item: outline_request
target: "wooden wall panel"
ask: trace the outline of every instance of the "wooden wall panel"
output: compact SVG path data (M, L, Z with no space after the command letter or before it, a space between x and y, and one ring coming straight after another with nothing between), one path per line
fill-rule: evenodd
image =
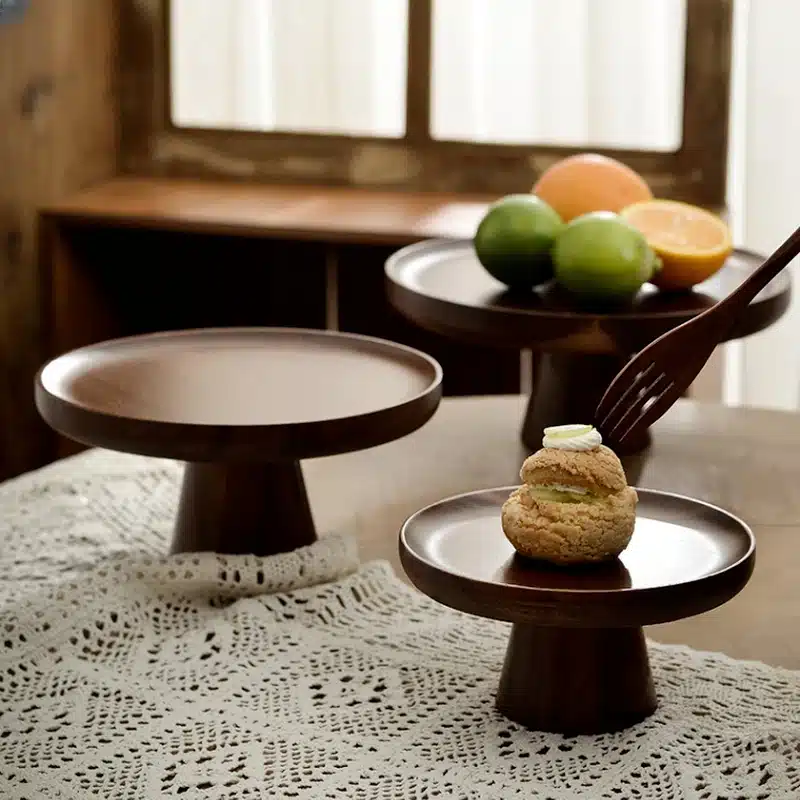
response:
M117 152L117 125L115 59L117 33L116 4L108 0L38 0L30 4L22 19L0 24L0 246L0 456L0 480L43 463L49 433L38 417L32 401L32 380L43 354L38 253L37 208L115 172Z

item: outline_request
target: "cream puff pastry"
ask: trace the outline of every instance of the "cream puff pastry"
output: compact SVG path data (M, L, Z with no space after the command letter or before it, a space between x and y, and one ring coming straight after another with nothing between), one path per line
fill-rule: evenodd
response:
M512 493L502 508L501 520L504 533L517 552L526 557L564 565L602 561L617 557L628 545L634 532L637 498L636 490L629 486L620 460L612 450L603 445L600 433L589 425L567 425L544 429L543 448L524 460L520 473L522 485Z

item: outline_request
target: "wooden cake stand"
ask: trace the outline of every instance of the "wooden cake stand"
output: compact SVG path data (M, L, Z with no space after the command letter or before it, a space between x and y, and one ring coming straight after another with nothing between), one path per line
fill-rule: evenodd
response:
M438 502L414 514L403 524L399 542L401 562L411 581L434 600L468 613L513 623L496 700L497 709L508 718L534 730L573 734L605 733L621 729L648 717L657 706L642 626L667 622L705 612L728 601L747 584L755 563L755 539L743 521L720 509L685 497L641 489L633 541L619 559L599 565L565 568L552 567L518 557L502 532L499 510L514 486L469 493Z
M38 372L35 387L36 404L45 421L58 432L84 444L145 455L187 461L171 552L208 551L265 555L288 551L314 542L316 535L299 460L369 448L407 435L425 424L437 409L441 396L442 369L431 357L410 348L370 337L314 330L254 328L233 328L159 333L104 342L72 351L49 362Z
M576 308L575 302L551 285L529 292L511 293L484 270L476 258L471 241L431 240L404 248L387 260L386 271L389 298L395 308L415 324L441 335L482 344L534 350L534 384L522 430L522 441L531 451L539 448L545 426L574 423L591 423L600 397L625 362L646 344L725 297L764 260L751 252L736 250L719 273L690 292L667 294L646 285L629 308L615 312ZM729 338L740 338L764 329L783 316L790 302L790 277L785 270L753 301ZM647 435L636 441L627 441L620 455L642 451L650 441Z

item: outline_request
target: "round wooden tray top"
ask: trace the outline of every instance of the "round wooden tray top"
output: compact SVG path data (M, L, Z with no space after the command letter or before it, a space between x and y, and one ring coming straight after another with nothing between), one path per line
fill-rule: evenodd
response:
M386 265L387 289L392 305L408 319L426 330L468 342L534 350L534 386L521 437L530 450L538 448L544 426L591 422L597 402L617 372L632 355L654 339L723 299L763 262L761 255L737 249L720 272L688 293L666 293L646 284L629 307L617 309L582 307L552 283L528 292L510 292L483 269L476 257L471 241L430 240L406 247L391 256ZM788 271L784 271L752 302L729 338L735 339L760 331L777 321L790 305L791 283ZM648 439L627 443L634 453L646 447Z
M423 328L483 344L556 351L602 354L630 354L672 328L692 318L728 295L764 261L763 257L745 250L736 250L718 274L689 292L668 294L647 283L629 306L617 310L579 305L552 283L528 292L511 292L487 273L476 258L471 241L428 240L402 249L387 260L386 272L390 297L395 307ZM759 331L779 318L788 307L790 296L790 277L785 271L759 294L729 338L736 339Z
M298 460L368 448L405 436L423 425L434 414L441 397L442 368L430 357L410 348L370 337L315 330L252 328L230 328L158 333L103 342L67 353L46 364L36 377L36 404L45 421L60 433L87 445L187 461L173 551L211 549L221 552L277 552L310 543L316 537Z
M755 558L755 539L743 521L716 507L681 496L640 489L636 528L630 545L619 559L601 564L559 568L518 557L502 532L499 510L514 486L459 495L424 508L405 521L400 534L400 558L411 581L431 598L464 612L514 623L497 696L498 709L508 717L531 728L566 733L595 733L612 731L642 720L657 708L642 626L670 621L705 612L729 600L744 587L752 574Z

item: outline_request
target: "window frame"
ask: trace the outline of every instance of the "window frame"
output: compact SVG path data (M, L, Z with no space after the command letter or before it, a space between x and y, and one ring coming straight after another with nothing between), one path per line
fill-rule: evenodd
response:
M120 8L120 47L121 161L124 172L156 176L228 178L276 183L356 186L404 190L505 194L531 187L542 170L560 158L587 148L511 145L433 140L430 134L430 83L432 32L432 0L409 0L408 47L405 137L394 139L338 135L189 128L178 128L171 121L170 30L170 0L127 0ZM730 95L733 0L688 0L681 147L675 152L591 149L620 159L641 173L659 196L721 208L725 203Z

